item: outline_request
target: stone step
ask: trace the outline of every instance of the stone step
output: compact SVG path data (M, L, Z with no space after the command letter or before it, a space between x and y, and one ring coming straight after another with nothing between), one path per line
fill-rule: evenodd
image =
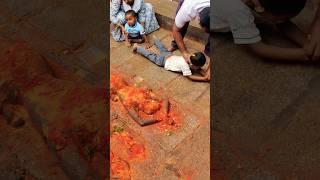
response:
M174 23L174 20L178 4L178 0L146 0L145 2L153 4L153 8L156 14L157 19L161 27L166 29L171 30ZM198 22L194 21L192 21L189 26L187 36L192 39L205 43L207 40L208 36L201 28Z

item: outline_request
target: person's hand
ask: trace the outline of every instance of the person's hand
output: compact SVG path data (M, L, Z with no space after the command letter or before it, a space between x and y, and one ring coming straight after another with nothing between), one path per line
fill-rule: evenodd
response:
M144 28L145 23L143 22L140 23L143 28Z
M320 22L319 15L318 16L313 23L313 25L310 33L308 36L307 41L305 44L304 48L307 56L312 60L319 60L320 56ZM319 9L317 14L319 14L320 14L320 9Z
M145 43L145 48L147 49L151 48L152 45L148 42Z
M193 55L188 52L184 52L186 53L183 53L183 56L185 60L189 65L190 63L190 57Z
M308 39L305 45L304 46L305 51L307 56L308 56L310 60L319 60L320 56L320 34L313 31L313 33L308 36ZM320 31L320 27L318 30L319 30L318 32Z
M208 81L210 81L211 78L210 71L207 71L207 72L204 77L206 77L204 78Z

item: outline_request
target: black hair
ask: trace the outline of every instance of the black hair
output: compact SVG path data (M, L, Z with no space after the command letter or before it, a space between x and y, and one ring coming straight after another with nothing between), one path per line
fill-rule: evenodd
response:
M299 14L304 7L305 7L306 1L307 0L259 0L261 4L265 10L266 11L271 13L280 15L281 14L291 14L295 16L295 15Z
M129 15L135 17L137 17L137 15L135 11L133 10L129 10L125 12L125 16Z
M190 60L193 65L201 67L206 63L206 59L205 55L201 52L197 52L195 53L193 54L195 55L190 56Z

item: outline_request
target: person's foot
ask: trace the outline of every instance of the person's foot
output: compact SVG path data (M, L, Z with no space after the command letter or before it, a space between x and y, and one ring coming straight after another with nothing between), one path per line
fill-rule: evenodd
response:
M133 45L133 52L136 52L138 47L140 46L136 43Z

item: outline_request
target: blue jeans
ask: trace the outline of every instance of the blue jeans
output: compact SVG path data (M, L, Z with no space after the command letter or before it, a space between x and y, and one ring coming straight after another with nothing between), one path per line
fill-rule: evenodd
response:
M146 48L138 47L137 49L137 53L138 53L149 59L151 61L159 66L164 67L165 63L165 59L171 54L165 47L158 38L157 40L156 38L155 43L156 47L160 50L160 55L154 53L145 49Z

